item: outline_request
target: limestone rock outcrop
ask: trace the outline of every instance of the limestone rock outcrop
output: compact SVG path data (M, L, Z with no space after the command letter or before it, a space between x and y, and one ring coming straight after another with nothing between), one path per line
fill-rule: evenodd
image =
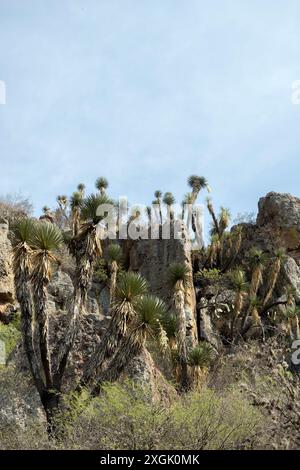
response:
M189 285L187 292L185 303L185 308L187 327L187 336L190 340L191 345L195 344L197 337L196 312L196 297L193 283L193 279L190 244L186 239L177 239L171 236L170 239L144 240L137 240L131 246L129 257L129 266L131 270L139 272L145 277L149 284L149 289L152 294L156 295L166 302L171 309L172 307L172 289L168 281L168 268L173 263L181 263L186 265L190 274Z
M2 220L0 222L0 315L1 319L5 322L5 317L9 314L13 307L15 302L14 279L12 269L12 259L11 244L8 237L8 225L6 221Z

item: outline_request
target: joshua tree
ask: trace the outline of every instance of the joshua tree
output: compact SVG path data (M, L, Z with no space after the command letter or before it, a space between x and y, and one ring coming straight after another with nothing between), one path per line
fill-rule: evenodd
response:
M262 274L265 267L266 260L266 256L264 252L260 250L255 247L252 247L249 253L249 257L250 265L252 269L251 281L249 289L249 293L250 303L249 307L244 316L242 323L242 328L243 328L249 315L251 314L253 319L259 314L257 309L258 303L257 295L259 288L263 282L263 278ZM250 302L252 298L253 302ZM255 322L258 323L258 321Z
M206 200L207 204L207 208L212 218L213 224L213 229L214 227L213 233L219 235L220 237L220 233L219 222L215 213L212 202L211 198L207 198Z
M105 195L106 191L108 187L109 186L108 181L105 177L100 177L96 180L95 185L97 190L98 188L98 190L102 196Z
M58 353L58 360L59 364L58 371L58 376L62 376L66 366L69 353L72 347L78 330L80 314L86 303L88 290L90 286L93 274L94 266L96 259L102 255L101 239L99 234L98 225L103 216L98 215L98 209L104 204L114 204L111 200L105 196L97 195L92 194L82 202L81 215L84 222L81 226L79 232L70 242L70 249L76 259L76 267L74 296L69 323L68 329L61 347Z
M236 320L240 316L244 303L245 294L248 286L245 276L245 272L240 268L236 268L231 274L231 281L233 285L235 292L235 296L233 308L233 315L231 325L231 335L233 340L234 332L234 328Z
M90 359L82 378L81 385L86 385L102 367L105 360L109 359L115 352L121 340L126 333L128 326L133 319L135 315L137 305L141 298L146 294L147 288L147 284L144 278L137 273L128 272L121 275L117 284L113 306L112 305L111 321L98 346Z
M115 243L111 243L108 248L108 257L110 269L110 306L111 308L113 302L115 293L117 276L118 268L122 258L122 251L121 246Z
M13 235L12 239L13 249L13 264L16 293L17 299L20 305L21 311L21 320L24 349L27 357L31 372L40 395L42 395L45 387L43 381L38 357L35 352L33 339L34 335L34 311L32 294L30 281L32 269L32 252L31 243L35 226L33 220L29 219L21 219L13 228Z
M86 188L84 184L83 183L79 183L77 187L77 191L81 194L82 198L83 198L85 194L85 190Z
M154 296L146 295L141 298L136 308L136 314L129 331L122 339L118 350L100 377L99 383L94 390L94 393L98 393L101 383L108 381L116 381L127 364L135 357L141 354L145 347L147 338L155 338L159 333L161 324L160 319L165 313L166 308L164 304L161 300Z
M206 188L208 192L210 192L210 188L207 181L205 177L195 175L191 175L188 179L188 185L192 188L192 192L191 203L193 207L195 203L197 199L199 193L202 189ZM192 206L192 228L194 232L196 238L199 244L203 243L202 242L200 234L198 232L193 208Z
M168 208L170 216L170 219L173 220L174 218L174 214L173 207L172 207L175 203L175 199L172 193L171 192L167 192L164 194L163 201L163 202Z
M48 206L44 205L46 206L43 206L42 211L44 215L49 215L51 214L51 210Z
M201 342L194 348L190 352L188 356L188 363L192 370L192 377L195 388L200 388L207 375L209 366L210 366L214 358L215 353L212 347L209 343L205 342Z
M277 281L281 268L282 262L283 262L285 258L285 254L284 249L280 248L275 251L275 255L271 266L271 270L269 276L269 280L267 292L263 301L263 306L266 306L270 300L273 294L274 289L276 285Z
M191 175L188 179L188 184L192 189L193 198L193 202L194 204L196 200L200 191L205 188L209 192L210 192L210 188L207 181L205 177L195 175Z
M162 216L161 204L162 192L160 190L156 190L154 194L154 195L156 199L154 202L158 205L159 211L159 221L161 225L163 221Z
M230 223L231 213L230 215L230 210L223 207L222 206L220 211L219 218L219 224L218 222L220 236L223 236L224 233L228 227Z
M49 433L52 431L53 420L58 404L61 381L58 385L53 372L50 354L48 332L47 289L51 276L52 264L57 262L55 252L62 242L62 236L59 229L55 226L46 222L34 223L30 220L26 219L21 221L14 228L13 244L14 248L14 268L16 291L21 309L23 342L33 378L46 413ZM38 351L35 350L34 331L35 320L38 326Z
M80 226L80 217L81 209L83 201L82 193L78 191L73 193L70 199L70 203L72 218L72 231L74 237L78 234Z
M184 264L174 263L169 268L169 280L174 290L173 299L174 301L175 311L177 318L177 337L179 361L181 372L181 384L184 390L188 387L189 383L188 377L187 362L186 326L185 307L186 286L189 278L188 269Z

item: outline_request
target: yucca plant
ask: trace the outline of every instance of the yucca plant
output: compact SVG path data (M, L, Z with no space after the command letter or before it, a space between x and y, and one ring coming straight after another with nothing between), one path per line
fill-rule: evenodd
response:
M113 303L115 293L117 276L118 269L120 262L121 264L122 256L122 250L120 246L116 243L111 243L108 247L108 260L110 268L110 308L112 305L112 301Z
M188 227L188 229L192 222L192 215L193 211L192 208L194 201L194 197L192 193L189 193L185 194L183 199L182 202L182 219L184 222L185 216L185 211L186 205L188 210L186 225Z
M259 308L261 304L260 300L254 295L255 296L250 296L249 310L249 314L251 314L252 320L253 325L261 325L261 320L259 312Z
M100 387L103 382L113 381L117 380L128 363L135 357L141 354L146 344L147 338L157 338L161 326L160 319L165 313L166 308L164 303L156 297L150 295L146 295L141 298L136 308L136 314L128 332L121 340L119 348L100 378ZM99 392L99 383L94 391L95 392Z
M280 272L282 264L285 258L285 252L283 248L280 248L276 250L275 249L274 256L269 276L269 281L268 285L267 292L263 301L263 306L266 306L272 297Z
M163 203L167 206L169 213L171 221L172 220L174 219L174 213L173 206L175 203L175 199L172 193L170 192L166 192L163 197Z
M252 315L252 319L256 324L260 323L260 318L258 313L257 308L256 302L258 302L257 296L259 288L263 282L263 271L265 267L266 263L266 257L265 253L261 250L257 249L256 247L252 247L249 253L249 264L252 269L251 280L249 290L249 294L250 302L249 307L244 316L242 323L242 330L244 327L247 319L249 315Z
M156 190L154 194L155 198L156 198L154 202L158 205L159 213L159 221L161 225L163 221L162 216L161 204L162 192L160 190Z
M187 360L186 328L185 305L186 286L189 280L189 272L188 267L184 264L174 263L169 267L168 274L169 281L174 290L173 297L175 311L177 318L177 337L179 360L181 371L181 384L182 388L187 388L189 383L188 379Z
M192 378L194 386L197 388L201 387L207 376L208 370L214 359L215 355L215 351L209 343L205 342L201 342L194 348L189 352L188 359L188 363L192 371Z
M81 194L82 198L84 197L85 193L85 188L86 190L85 184L81 183L79 183L77 187L77 191Z
M83 203L83 197L82 192L78 191L73 193L70 199L70 205L72 217L72 231L74 237L78 234L80 228L80 224L81 210Z
M188 179L188 185L192 188L193 196L193 203L195 202L200 191L205 188L209 192L210 192L210 188L206 178L201 176L194 175L190 175Z
M231 215L229 209L222 207L221 207L219 216L219 220L218 224L220 233L220 236L222 236L227 228L229 227Z
M47 289L51 276L52 265L57 262L56 253L62 242L62 236L60 230L55 225L45 222L34 222L28 218L20 221L13 229L13 241L14 269L16 292L21 309L22 332L24 347L32 375L46 413L48 425L48 431L52 433L53 418L58 406L60 388L54 380L51 361L48 334L49 323L47 307ZM38 350L35 350L34 331L35 321L38 326Z
M63 241L61 232L57 226L46 222L35 224L31 242L33 249L33 267L31 277L33 288L36 320L38 324L39 332L40 349L41 357L47 388L51 388L53 384L49 343L49 336L48 332L49 326L49 320L47 310L47 298L48 300L47 287L51 278L52 268L53 264L58 262L55 252L61 245Z
M16 296L21 308L21 330L25 353L28 360L29 365L36 387L41 395L44 386L38 357L35 352L33 340L34 336L34 308L30 282L32 269L32 251L31 244L35 228L35 224L32 219L22 219L12 226L13 265L15 287L16 291Z
M211 198L206 198L207 208L211 216L213 223L213 227L214 229L212 234L215 234L220 235L220 233L219 222L215 213Z
M97 188L101 195L105 195L106 191L108 187L109 186L108 181L105 177L100 177L96 180L95 184L96 190Z
M292 339L300 339L299 319L300 315L300 309L298 306L294 305L290 306L285 310L284 315L287 321L288 329L289 334Z
M240 315L243 308L245 296L248 286L246 279L245 272L241 268L237 268L230 273L230 277L233 287L235 291L235 297L233 307L233 312L231 324L231 335L233 340L235 322Z
M120 275L117 283L114 302L112 306L110 323L99 344L92 356L86 368L81 381L81 385L86 385L92 378L103 366L104 361L110 358L115 352L121 340L126 333L128 326L135 316L137 306L142 297L147 293L147 281L140 275L133 272L127 272Z

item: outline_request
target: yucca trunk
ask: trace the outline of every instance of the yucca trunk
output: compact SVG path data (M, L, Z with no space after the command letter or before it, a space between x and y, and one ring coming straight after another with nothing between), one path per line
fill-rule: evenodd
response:
M77 208L73 211L72 226L72 230L73 236L77 236L78 232L79 234L80 222L80 213L78 209Z
M270 300L272 296L280 271L281 266L281 262L280 259L276 258L272 267L271 273L269 279L270 279L269 284L268 290L263 302L263 306L266 306Z
M105 382L112 382L117 380L120 376L127 364L134 358L141 354L145 345L146 341L146 332L144 328L134 328L128 336L123 337L118 350L113 358L104 371L101 375L97 385L93 391L93 395L98 394L101 388L101 384Z
M50 353L49 338L49 321L47 309L47 302L48 298L47 291L51 269L49 256L47 252L43 252L38 255L35 262L36 266L33 272L33 282L34 294L35 312L36 320L38 325L39 337L39 342L42 366L45 377L46 388L53 388L53 383L52 370Z
M209 212L212 218L215 229L217 234L220 236L220 230L218 221L215 213L214 210L212 203L208 203L207 206Z
M202 368L201 366L195 365L191 367L192 371L192 376L193 384L195 389L201 389L205 382L207 378L208 374L208 369L205 367Z
M113 303L115 294L117 277L118 265L116 261L112 261L111 266L111 270L110 289L110 294L109 305L111 309Z
M242 310L244 302L244 295L242 291L237 291L236 294L234 302L233 315L231 325L231 337L233 341L234 335L234 328L236 321L240 314Z
M254 269L252 274L250 287L249 292L249 298L252 298L257 296L258 290L263 281L261 267L257 265ZM243 329L246 323L247 319L250 314L251 313L253 319L253 306L252 311L251 310L251 306L250 305L243 317L242 324L242 329ZM260 320L259 314L257 308L255 308L255 316L257 312L257 314Z
M89 289L93 274L93 268L96 257L102 255L101 243L97 236L96 226L87 226L83 228L82 233L79 233L76 242L77 246L75 251L76 255L76 281L72 306L70 314L68 330L58 353L58 365L55 377L57 387L60 387L63 375L67 364L68 358L76 337L80 323L80 315L85 306Z
M186 335L186 329L185 306L185 293L184 284L182 280L178 280L175 285L174 300L175 309L177 317L177 340L178 346L179 362L181 369L181 384L183 388L188 388L188 379L187 358Z
M299 320L297 315L296 314L292 321L294 334L294 338L296 339L300 339L299 321Z
M17 251L17 255L14 256L14 276L17 299L20 305L21 311L21 326L22 338L25 352L29 365L29 367L38 391L41 393L44 387L43 380L40 373L40 367L39 360L34 349L34 334L33 325L34 309L30 284L30 265L28 247L25 245Z
M133 309L130 303L124 300L120 305L116 306L113 310L111 319L109 325L96 349L92 355L88 363L85 371L81 380L81 386L83 386L90 382L91 379L101 371L105 361L112 357L120 343L120 342L124 337L127 331L128 324L132 319L134 315Z

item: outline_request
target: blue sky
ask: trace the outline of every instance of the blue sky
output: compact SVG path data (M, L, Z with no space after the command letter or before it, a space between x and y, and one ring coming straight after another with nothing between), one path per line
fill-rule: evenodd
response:
M71 193L79 182L84 182L91 192L96 176L103 175L109 178L112 195L126 195L133 203L150 203L155 189L173 192L179 202L187 190L186 179L189 174L205 175L210 183L215 204L231 208L233 213L256 210L258 198L270 191L289 192L299 196L300 107L291 104L291 83L300 78L300 2L291 0L108 0L0 0L0 79L6 82L7 104L0 106L0 195L21 191L32 198L37 214L44 204L54 206L56 194Z

